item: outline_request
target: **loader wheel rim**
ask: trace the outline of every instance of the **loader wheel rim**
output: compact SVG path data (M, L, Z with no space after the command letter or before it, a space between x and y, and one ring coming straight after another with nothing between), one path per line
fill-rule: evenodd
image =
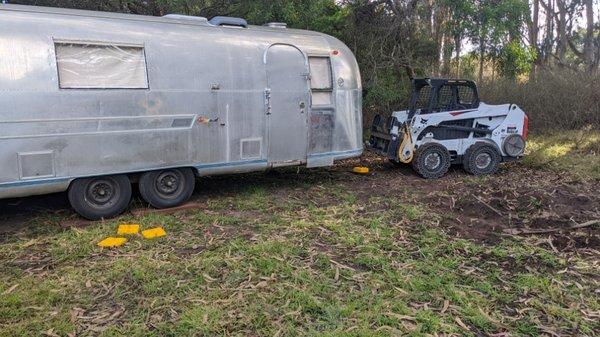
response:
M161 172L156 179L155 183L157 192L164 197L170 197L178 194L183 185L182 184L183 177L181 175L178 171L169 171L171 170Z
M475 160L475 164L478 169L484 169L488 167L492 162L492 156L488 153L481 153L476 156Z
M424 159L424 163L426 168L431 171L435 171L438 167L439 168L442 162L442 159L439 153L428 153Z
M120 191L115 181L111 179L107 178L92 180L88 185L86 189L86 201L92 206L96 208L104 208L111 207L115 200L118 200L120 196Z
M522 136L514 134L505 139L504 146L504 150L506 154L512 157L517 157L523 155L526 146L525 141Z

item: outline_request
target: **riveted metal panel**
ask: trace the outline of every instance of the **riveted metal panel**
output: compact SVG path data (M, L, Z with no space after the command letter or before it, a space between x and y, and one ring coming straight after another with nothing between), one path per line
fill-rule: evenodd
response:
M301 30L250 26L246 28L215 27L202 20L152 17L11 5L0 5L0 128L0 197L27 195L67 188L69 181L81 177L118 173L139 172L166 167L195 167L200 174L223 174L264 169L271 165L297 164L313 158L321 164L349 156L359 155L362 150L361 97L360 75L354 56L343 43L327 35ZM142 46L146 60L148 89L60 89L55 48L57 42ZM307 121L312 117L308 87L305 64L307 55L330 55L333 81L331 113L326 123L328 130L316 134ZM54 165L53 179L41 178L23 179L36 174L19 169L18 153L52 153ZM261 139L261 153L256 157L254 147L242 140ZM272 111L278 117L267 115L266 89L270 89ZM280 64L265 62L274 50ZM50 173L40 163L41 173ZM273 143L280 149L270 152Z

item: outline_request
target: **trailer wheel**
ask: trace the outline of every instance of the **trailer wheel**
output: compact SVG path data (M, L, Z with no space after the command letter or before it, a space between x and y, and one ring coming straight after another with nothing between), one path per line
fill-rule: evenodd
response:
M436 179L442 177L449 169L451 162L451 158L449 152L443 145L435 143L427 143L420 146L416 151L412 163L413 169L424 178L429 179Z
M71 205L75 211L83 217L90 220L97 220L109 218L119 215L127 208L131 200L132 190L130 181L128 177L124 175L117 175L113 176L108 176L79 179L75 180L71 185L68 192L68 197Z
M139 190L142 198L152 206L159 209L175 207L181 204L189 199L193 192L195 187L195 176L191 169L167 169L144 173L139 180Z
M495 147L489 144L481 142L479 142L470 146L465 153L463 160L463 167L466 172L475 175L480 175L493 174L498 170L501 159L501 155Z

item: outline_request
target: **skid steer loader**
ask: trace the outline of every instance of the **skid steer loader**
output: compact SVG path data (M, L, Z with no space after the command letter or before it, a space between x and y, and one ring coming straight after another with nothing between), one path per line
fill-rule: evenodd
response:
M371 129L371 135L367 145L368 149L389 158L393 162L411 164L417 173L427 179L441 178L452 164L461 164L467 172L476 175L492 174L497 171L501 162L517 160L523 158L528 130L528 116L515 104L489 105L480 102L477 87L473 81L444 79L424 78L412 80L412 95L409 110L393 112L387 120L379 115L375 117Z

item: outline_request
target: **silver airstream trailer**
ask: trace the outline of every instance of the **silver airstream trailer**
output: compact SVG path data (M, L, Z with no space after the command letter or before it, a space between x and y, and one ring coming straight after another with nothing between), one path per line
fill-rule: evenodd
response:
M125 210L131 198L131 181L139 182L141 196L155 208L172 207L187 200L193 191L195 176L247 172L288 165L329 166L336 160L358 156L362 153L361 86L358 67L352 52L340 41L320 33L290 29L279 23L250 27L243 19L222 17L211 19L178 15L154 17L0 4L0 199L66 191L73 208L85 218L98 219L114 216Z

